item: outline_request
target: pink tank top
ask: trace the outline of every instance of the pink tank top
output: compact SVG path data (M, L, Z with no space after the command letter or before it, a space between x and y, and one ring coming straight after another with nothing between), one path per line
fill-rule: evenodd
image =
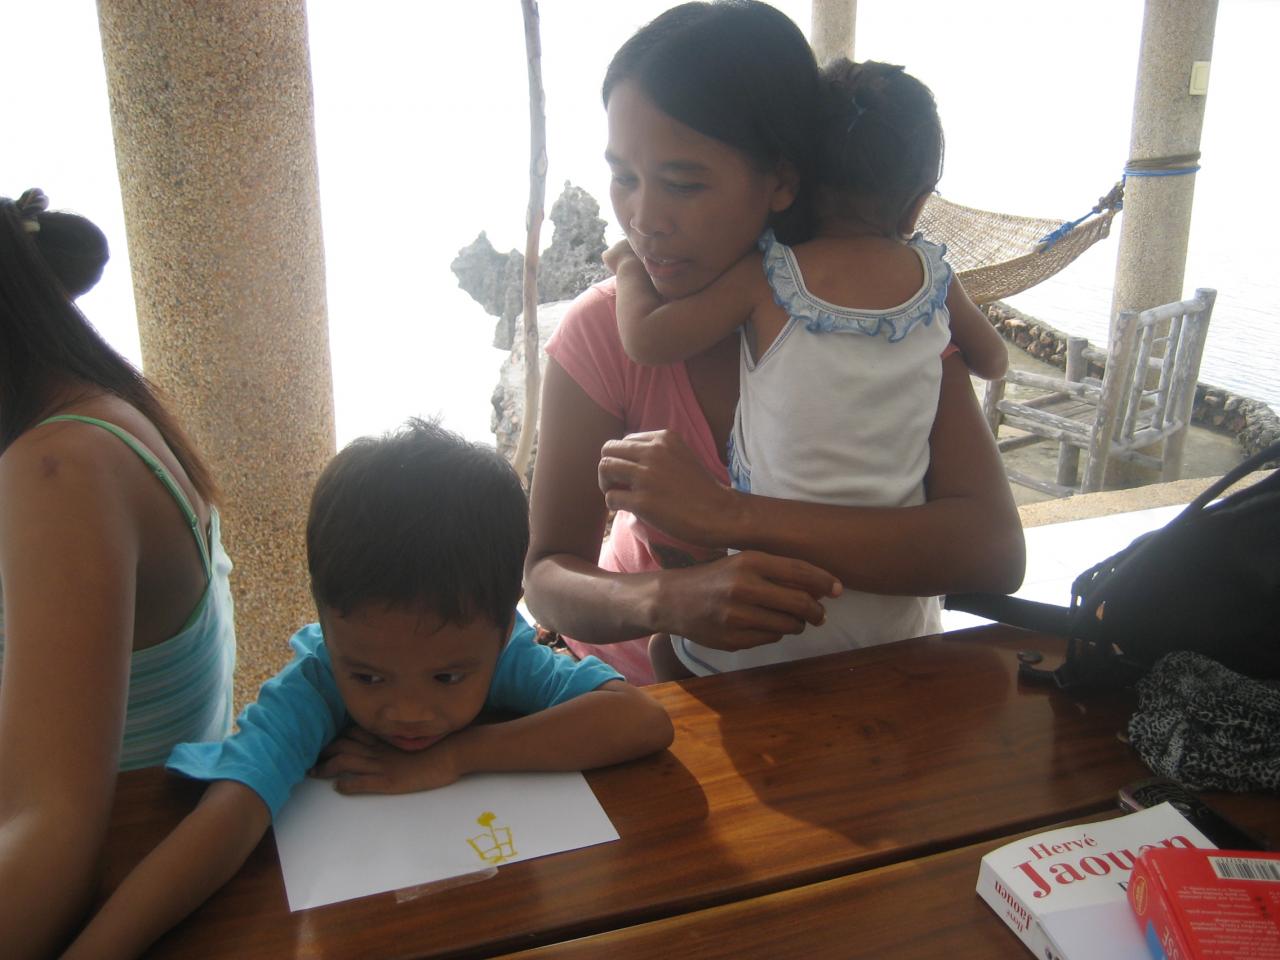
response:
M666 429L677 433L720 483L729 484L728 475L683 363L657 367L640 366L629 359L622 346L617 326L614 281L610 279L588 289L575 300L546 346L547 352L602 410L621 421L621 434ZM626 512L616 514L609 537L602 544L599 562L602 569L623 573L645 572L707 560L719 555L673 539ZM594 645L565 637L566 643L579 655L594 654L614 666L633 684L652 683L653 676L647 653L647 637L616 644Z

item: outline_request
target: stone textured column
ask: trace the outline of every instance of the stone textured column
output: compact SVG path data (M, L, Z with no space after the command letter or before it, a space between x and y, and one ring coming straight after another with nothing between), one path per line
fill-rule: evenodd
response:
M1189 93L1193 62L1211 60L1218 0L1146 0L1131 136L1130 163L1198 154L1207 96ZM1180 299L1182 295L1196 175L1129 176L1125 186L1124 209L1111 311L1112 325L1122 310L1142 310ZM1110 472L1119 480L1130 482L1155 477L1131 465L1119 464ZM1199 279L1198 285L1213 286L1211 279Z
M824 65L829 61L841 56L853 59L857 0L812 0L811 31L811 43L819 65Z
M310 490L335 446L323 254L304 0L99 0L98 8L145 372L166 393L179 417L208 461L220 486L224 541L236 567L232 577L241 658L237 672L237 703L252 697L259 683L288 659L287 637L313 616L305 564L304 529Z

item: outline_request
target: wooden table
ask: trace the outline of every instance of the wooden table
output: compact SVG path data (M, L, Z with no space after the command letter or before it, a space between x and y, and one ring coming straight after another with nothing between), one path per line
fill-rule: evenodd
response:
M505 960L669 960L674 947L682 960L740 960L746 956L775 960L940 960L1028 960L1027 948L974 892L982 855L1021 836L1042 832L1042 828L829 880L560 943L504 955ZM1280 801L1266 797L1208 794L1213 807L1275 841L1280 838ZM1070 822L1093 822L1106 816L1098 814Z
M153 957L365 958L487 956L601 934L636 943L641 957L646 936L687 926L680 939L664 943L683 952L693 925L736 947L695 956L751 956L744 917L786 909L811 927L849 897L860 898L886 922L883 937L914 937L921 931L894 928L890 906L932 896L950 907L938 923L970 930L994 957L999 944L1021 948L972 895L982 847L1066 820L1111 812L1119 786L1149 773L1117 736L1132 708L1123 694L1073 699L1047 688L1018 686L1015 651L1029 647L1060 655L1062 642L997 625L762 669L650 688L671 714L678 735L670 752L587 775L621 840L502 868L495 878L407 901L388 893L290 915L270 835L232 882L152 949ZM108 883L117 879L193 805L200 788L152 770L122 775L108 851ZM1280 837L1280 805L1266 801L1248 823ZM857 956L838 941L834 956Z

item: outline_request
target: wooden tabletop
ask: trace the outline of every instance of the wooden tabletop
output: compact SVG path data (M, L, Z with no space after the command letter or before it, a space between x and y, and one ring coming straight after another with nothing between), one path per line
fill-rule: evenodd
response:
M745 957L797 960L1027 960L1026 946L975 892L981 857L999 846L1063 823L842 877L573 940L505 955L505 960L668 960L676 944L681 960L741 960ZM1280 799L1257 796L1206 794L1206 801L1265 840L1280 841ZM1090 822L1122 813L1115 810L1083 819Z
M1061 655L1061 641L994 626L777 666L649 688L670 712L678 734L671 750L652 758L591 773L587 778L621 836L620 841L502 867L495 878L411 900L388 893L290 915L270 834L235 880L153 948L154 957L386 958L485 956L562 941L814 885L1110 810L1119 786L1149 773L1117 736L1132 708L1125 694L1102 694L1076 700L1050 688L1018 685L1015 652L1026 647ZM116 880L194 804L199 788L152 770L122 775L108 853L108 881ZM915 877L921 868L907 864L891 876ZM972 892L976 873L961 884Z
M771 960L940 960L1027 960L1026 947L974 892L981 855L1006 841L1001 839L741 901L561 943L505 955L506 960L668 960L675 950L682 960L734 960L754 956Z

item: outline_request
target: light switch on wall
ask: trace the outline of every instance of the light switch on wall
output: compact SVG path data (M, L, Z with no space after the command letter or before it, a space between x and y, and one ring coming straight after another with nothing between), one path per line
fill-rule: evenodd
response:
M1193 96L1207 96L1210 68L1210 61L1195 61L1192 65L1189 89L1189 94Z

